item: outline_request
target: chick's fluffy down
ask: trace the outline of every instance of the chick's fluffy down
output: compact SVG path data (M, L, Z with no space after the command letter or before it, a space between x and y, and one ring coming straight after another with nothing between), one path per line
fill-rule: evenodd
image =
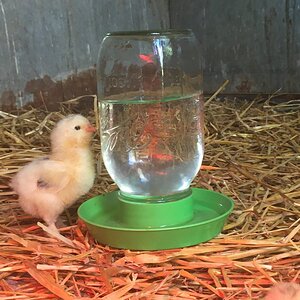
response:
M63 210L71 205L81 196L88 192L94 184L95 172L92 153L89 146L94 128L90 124L87 119L79 115L72 115L60 121L52 133L51 138L52 150L51 154L48 158L35 160L23 167L12 179L11 186L19 196L19 202L24 211L29 214L36 217L41 218L53 228L58 217L63 211Z
M300 300L300 285L295 283L290 282L292 283L280 283L271 288L266 297L265 300Z
M19 203L25 212L34 216L42 218L47 222L52 222L50 221L63 212L63 210L72 204L81 196L88 192L93 185L94 173L93 169L89 172L85 173L85 178L81 178L81 183L76 178L75 168L68 169L64 163L58 161L44 160L37 160L25 166L12 180L12 186L19 196Z

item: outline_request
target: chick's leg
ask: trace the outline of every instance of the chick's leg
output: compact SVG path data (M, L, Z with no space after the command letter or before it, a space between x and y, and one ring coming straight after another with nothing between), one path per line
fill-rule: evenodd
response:
M49 229L54 233L58 234L59 232L55 224L59 215L61 214L64 208L62 202L56 194L49 193L45 193L41 195L40 195L39 199L38 208L40 217L47 223Z
M59 233L59 231L56 226L55 224L56 224L57 219L57 215L50 212L45 214L44 213L43 219L46 223L47 224L49 229L55 233Z
M48 222L48 228L55 233L59 234L59 231L56 226L55 223L51 223L49 224Z

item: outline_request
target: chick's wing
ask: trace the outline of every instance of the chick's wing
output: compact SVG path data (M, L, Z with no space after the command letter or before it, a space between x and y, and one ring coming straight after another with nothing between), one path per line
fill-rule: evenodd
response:
M37 188L40 189L46 189L55 193L60 191L64 189L69 183L72 180L71 173L63 162L50 160L45 160L40 163L39 170L38 174L39 174L37 182Z

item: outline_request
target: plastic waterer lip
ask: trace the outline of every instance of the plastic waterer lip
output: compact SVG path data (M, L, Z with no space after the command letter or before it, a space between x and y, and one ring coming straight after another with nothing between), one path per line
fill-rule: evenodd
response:
M175 230L179 229L177 225L157 228L159 227L152 228L146 227L148 228L139 228L121 227L109 226L102 224L101 227L104 228L112 230L125 231L137 231L141 232L145 231L149 232L150 231L158 231ZM219 195L224 199L228 200L228 205L230 202L230 208L222 214L215 218L204 221L201 222L202 225L218 221L225 218L233 210L234 204L232 200L228 197L219 193L212 191L206 190L202 190L208 192L215 195ZM85 217L84 217L82 212L85 205L87 205L88 201L91 201L99 197L100 196L95 196L85 202L79 207L78 212L79 217L85 222L91 225L95 226L99 226L99 223L95 222L92 221ZM200 225L196 223L194 224L185 224L180 225L180 229L195 227L199 226ZM153 205L150 203L139 203L136 205ZM163 205L168 203L160 203L158 204L154 204L157 205ZM201 189L197 189L193 188L192 190L196 190L201 191ZM101 194L100 198L101 197L106 196ZM110 194L114 193L113 191L112 193L108 193Z
M171 249L192 246L208 241L218 235L222 230L228 216L232 210L234 205L233 200L226 196L219 193L204 189L192 188L192 205L193 213L191 219L184 224L180 223L173 226L157 227L151 228L147 227L143 228L131 228L124 221L120 216L124 211L120 204L117 191L94 197L88 200L81 205L78 210L79 217L86 225L89 232L99 243L113 247L122 249L141 250L158 250ZM138 210L132 214L130 211L128 215L138 218ZM166 216L154 210L154 212L164 218ZM176 204L175 208L171 206L170 207L176 215ZM177 214L182 213L179 208ZM154 204L158 207L162 204ZM148 216L144 212L143 217ZM143 223L137 223L133 222L134 225ZM148 211L154 213L153 209ZM149 219L151 223L151 213Z

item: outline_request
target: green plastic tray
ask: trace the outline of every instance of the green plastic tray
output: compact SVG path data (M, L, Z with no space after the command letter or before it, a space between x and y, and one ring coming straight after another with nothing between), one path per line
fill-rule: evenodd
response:
M222 230L225 222L234 207L233 201L229 198L219 193L204 189L192 188L192 193L188 201L192 206L192 215L190 219L184 223L169 225L164 225L164 221L170 218L174 219L174 211L178 215L178 219L182 219L181 210L184 211L184 207L176 210L172 207L173 204L163 203L155 204L158 208L156 222L158 218L162 220L160 227L156 224L154 227L147 223L136 222L126 222L123 217L124 213L124 207L118 196L118 191L102 195L97 196L88 200L81 205L78 210L78 215L85 223L92 236L100 243L114 247L136 250L158 250L176 248L195 245L209 240L218 235ZM145 220L151 223L153 213L153 204L149 203L139 203L138 205L144 205L143 209L136 210L143 215L132 215L134 219L144 218L150 214L150 220ZM143 224L140 228L135 224ZM150 209L148 214L147 206Z

